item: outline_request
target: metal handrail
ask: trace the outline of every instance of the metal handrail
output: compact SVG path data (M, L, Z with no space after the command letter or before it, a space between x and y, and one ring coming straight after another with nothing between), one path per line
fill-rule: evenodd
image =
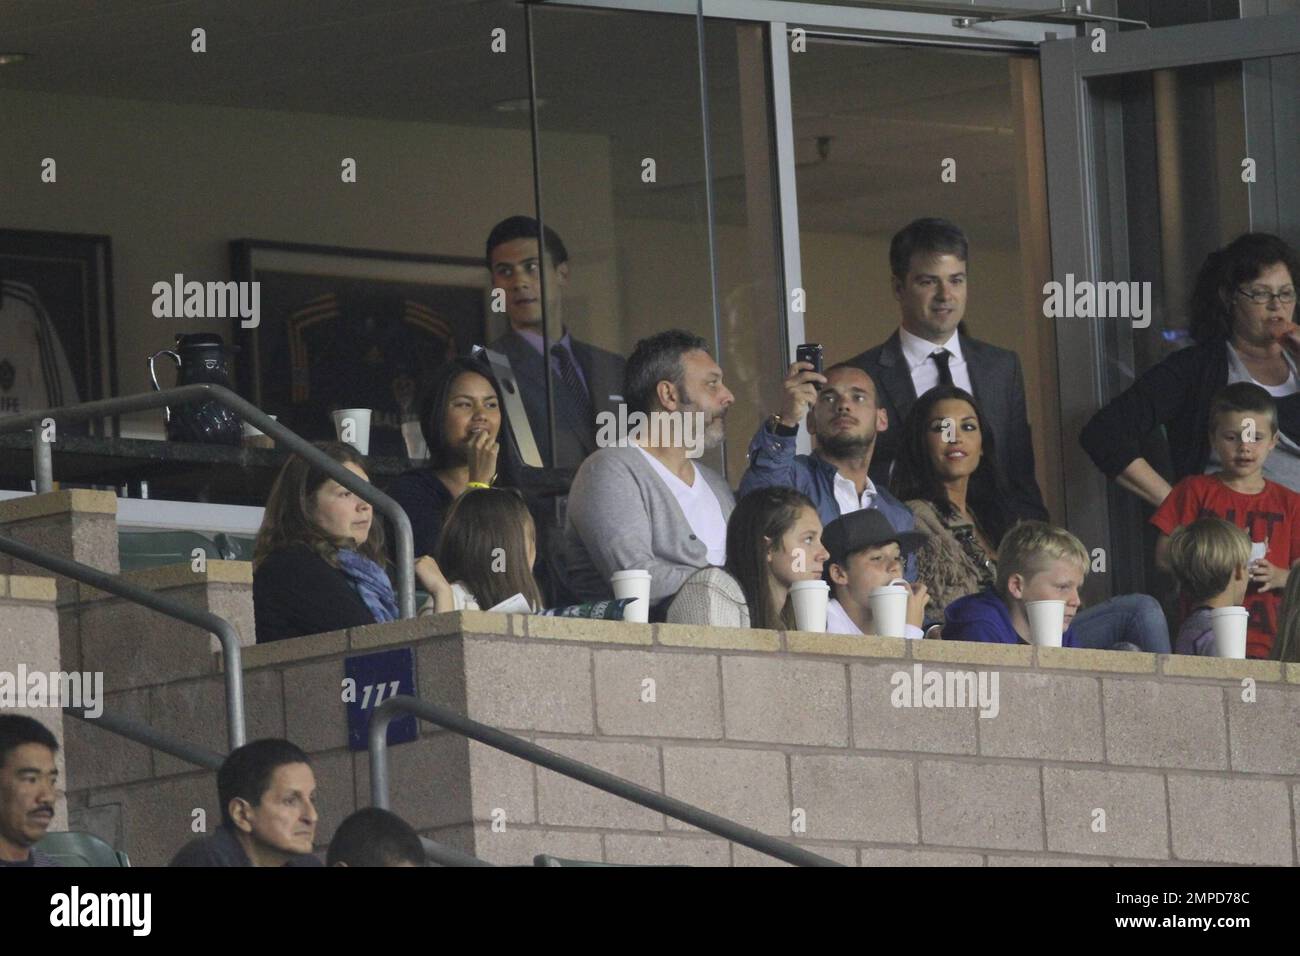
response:
M311 463L341 485L359 496L390 521L396 533L397 585L400 613L403 618L415 618L415 602L413 536L410 521L404 510L392 499L249 402L225 387L209 383L198 383L180 387L88 402L0 418L0 434L33 430L33 452L35 476L39 494L52 489L52 463L50 443L43 441L37 431L46 418L56 422L106 418L126 413L205 400L217 402Z
M182 741L147 725L104 710L96 717L89 716L85 708L63 707L63 713L77 718L87 723L209 770L218 771L225 760L221 754Z
M387 745L387 727L398 712L408 713L466 737L684 822L788 863L806 866L841 866L834 861L662 794L650 790L464 716L444 707L407 695L397 695L384 701L372 714L369 730L370 771L372 805L389 809L389 779Z
M245 720L240 637L233 625L218 615L191 607L124 581L119 577L70 559L44 552L29 545L5 536L0 536L0 552L117 596L214 634L221 644L224 662L229 741L232 749L245 744Z
M90 717L86 708L64 707L63 713L110 732L142 744L208 770L218 771L226 759L221 754L187 743L139 722L103 710L98 717ZM445 866L491 866L495 865L421 836L420 839L427 858Z

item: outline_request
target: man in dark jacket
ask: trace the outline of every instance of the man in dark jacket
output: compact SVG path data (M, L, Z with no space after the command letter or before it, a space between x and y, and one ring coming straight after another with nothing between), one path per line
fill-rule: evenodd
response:
M814 371L810 362L796 362L789 369L780 410L760 426L749 448L749 467L740 481L739 498L758 488L773 486L793 487L810 498L824 527L843 515L870 508L881 512L896 532L911 532L916 524L912 512L869 476L873 450L885 424L884 413L877 403L876 389L871 377L859 368L847 365L832 366L823 374ZM808 428L818 446L812 455L795 454L798 426L807 414ZM915 557L909 553L906 565L908 581L916 580Z
M488 347L507 356L519 386L524 406L544 467L575 468L596 448L596 415L605 411L618 415L625 361L622 357L574 339L564 326L563 293L569 277L568 254L560 237L548 226L545 231L545 265L539 249L537 220L517 215L495 225L486 242L486 259L495 290L503 292L511 330ZM541 293L545 285L547 322L553 338L550 346L557 443L552 461L548 426Z
M877 484L887 485L892 464L897 456L902 424L919 395L940 384L955 384L974 395L993 431L1000 480L1005 487L1010 511L1017 517L1045 520L1048 516L1036 478L1031 434L1027 416L1021 363L1016 353L967 337L961 325L966 307L968 243L962 230L943 219L916 219L893 237L890 250L893 292L900 305L901 326L883 343L843 363L864 369L876 383L879 404L888 417L888 429L879 434L870 475Z
M212 835L189 843L171 861L172 867L243 867L322 866L319 860L311 855L317 822L315 777L306 754L287 740L271 738L255 741L233 751L218 770L217 786L223 822Z

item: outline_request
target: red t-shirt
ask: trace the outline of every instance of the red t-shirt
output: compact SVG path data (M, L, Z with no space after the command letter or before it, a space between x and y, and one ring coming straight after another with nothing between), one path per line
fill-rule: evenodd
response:
M1233 491L1214 475L1192 475L1178 482L1150 520L1165 535L1201 517L1212 516L1222 518L1245 530L1253 543L1265 543L1267 560L1276 567L1288 569L1300 555L1300 495L1267 479L1263 491L1252 495ZM1271 652L1282 598L1282 588L1261 592L1253 582L1249 587L1243 603L1249 614L1247 638L1247 657L1267 658Z

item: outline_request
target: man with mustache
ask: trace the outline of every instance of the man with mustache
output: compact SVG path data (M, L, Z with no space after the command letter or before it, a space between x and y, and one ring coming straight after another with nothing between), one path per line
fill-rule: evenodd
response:
M19 715L0 715L0 867L56 867L58 863L33 847L44 837L53 818L57 792L58 774L55 759L59 744L52 733L35 719Z
M661 605L699 568L725 563L727 524L735 499L723 476L691 459L704 449L715 447L723 441L726 413L734 401L704 339L681 330L669 330L639 341L627 363L623 388L629 414L672 416L679 421L691 415L690 432L684 427L666 441L660 429L650 428L645 435L626 437L625 445L598 449L580 467L570 490L565 532L569 586L582 601L612 597L611 575L621 570L645 570L651 573L650 599L652 606Z
M880 511L897 533L910 532L916 527L913 513L869 476L877 435L888 428L886 411L877 404L876 386L870 375L856 367L843 364L830 367L824 375L815 372L810 362L796 362L789 367L781 410L761 425L749 448L750 465L740 483L740 498L754 489L776 485L795 488L811 499L824 526L845 514L872 507ZM805 417L817 447L812 455L797 455L794 448L799 424ZM905 578L915 580L915 555L908 554Z
M889 430L882 433L870 470L876 485L887 484L897 452L897 432L918 397L939 384L953 384L975 395L992 429L999 482L1005 488L1009 509L1016 517L1046 521L1048 517L1037 482L1030 427L1027 418L1022 366L1016 353L968 337L962 324L966 308L968 241L961 228L943 219L927 218L915 220L894 236L889 250L893 293L900 306L900 327L882 344L867 350L845 363L865 370L877 385L879 404L887 416Z

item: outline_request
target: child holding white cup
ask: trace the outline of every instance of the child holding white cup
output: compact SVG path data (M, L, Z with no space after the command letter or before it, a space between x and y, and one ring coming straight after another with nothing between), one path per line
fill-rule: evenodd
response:
M916 639L923 637L922 625L929 596L924 583L909 584L902 576L907 557L922 546L927 535L917 532L897 532L881 512L874 509L863 509L840 516L823 530L822 541L830 556L826 564L826 576L834 595L827 608L827 632L844 634L878 634ZM894 612L885 614L901 627L886 626L882 631L872 606ZM903 604L901 620L896 608L887 608L891 601Z
M1220 518L1206 517L1176 529L1170 537L1167 553L1169 565L1177 581L1182 598L1191 610L1180 627L1174 643L1174 653L1245 658L1248 613L1242 605L1250 581L1249 572L1252 551L1251 542L1243 530ZM1237 634L1227 635L1228 630L1239 631L1240 650L1224 647L1220 653L1216 636L1216 627L1230 643L1236 643Z
M998 643L1072 647L1079 646L1071 625L1082 604L1079 592L1089 566L1089 554L1079 539L1068 531L1037 521L1022 521L1004 536L998 552L998 575L995 587L954 601L947 608L943 639Z

